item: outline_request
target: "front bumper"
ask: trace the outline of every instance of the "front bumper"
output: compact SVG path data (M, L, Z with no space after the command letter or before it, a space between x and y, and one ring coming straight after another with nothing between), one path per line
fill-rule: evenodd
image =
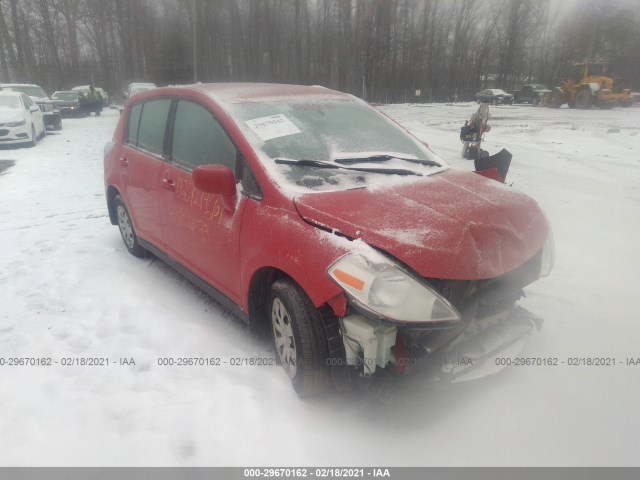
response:
M59 112L57 111L53 111L55 112L43 112L43 119L46 127L47 126L55 126L60 122L61 116Z
M431 374L431 379L454 383L477 379L500 372L516 358L520 355L534 329L538 330L542 329L543 319L521 307L517 306L508 312L479 320L475 319L470 322L467 328L439 352L429 359L431 364L427 366Z
M58 107L59 113L63 118L68 117L74 117L81 116L81 110L79 106L74 106L72 107Z
M30 141L30 137L31 133L29 124L17 127L5 127L7 126L0 127L0 144L15 144L22 143Z

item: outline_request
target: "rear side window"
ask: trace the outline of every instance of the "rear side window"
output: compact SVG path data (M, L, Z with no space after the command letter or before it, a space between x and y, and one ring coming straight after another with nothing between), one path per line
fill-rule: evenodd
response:
M226 166L235 172L236 154L236 149L224 130L208 110L193 101L180 100L177 105L173 130L172 147L172 158L175 163L188 169L192 169L197 166L209 164L218 164Z
M140 117L142 110L142 103L140 103L135 105L130 109L129 114L128 128L127 143L133 145L137 145L138 131Z
M164 136L167 122L168 115L171 105L171 99L158 99L144 102L138 128L137 143L138 147L151 153L159 155L163 153Z

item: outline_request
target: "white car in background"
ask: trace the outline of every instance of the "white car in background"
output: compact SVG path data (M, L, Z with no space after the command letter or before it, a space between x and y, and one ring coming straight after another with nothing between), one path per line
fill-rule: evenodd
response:
M130 84L124 96L125 99L127 99L133 95L140 92L152 89L157 88L156 83L151 83L135 82Z
M12 91L22 93L28 96L42 111L45 125L50 127L54 130L62 130L62 122L60 112L56 109L54 104L47 95L42 87L32 84L1 84L0 86L2 91Z
M27 95L19 92L0 91L0 145L5 144L25 144L31 147L35 146L38 139L46 134L43 112Z

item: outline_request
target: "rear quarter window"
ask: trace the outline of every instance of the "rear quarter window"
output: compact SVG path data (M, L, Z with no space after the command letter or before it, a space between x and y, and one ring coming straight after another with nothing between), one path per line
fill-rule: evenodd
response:
M129 110L129 114L127 136L127 143L133 145L137 145L138 131L140 118L142 110L142 103L140 103L135 105Z
M154 154L161 155L163 152L164 139L168 116L171 105L171 99L164 98L162 99L148 100L142 104L142 111L140 118L137 136L137 146L142 149Z

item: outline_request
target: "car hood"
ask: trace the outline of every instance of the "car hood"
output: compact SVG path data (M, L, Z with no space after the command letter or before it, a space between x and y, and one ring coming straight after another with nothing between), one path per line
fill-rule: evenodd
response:
M299 213L305 221L321 228L342 233L348 237L361 240L388 253L407 265L422 276L431 278L475 280L496 277L517 268L542 249L548 230L546 219L534 200L502 184L475 174L450 169L415 182L385 188L373 187L336 192L309 193L298 196L293 200Z
M4 124L23 120L27 117L23 113L12 110L4 109L0 109L0 123Z
M53 100L54 105L60 107L65 107L78 106L80 102L76 101L67 101Z

